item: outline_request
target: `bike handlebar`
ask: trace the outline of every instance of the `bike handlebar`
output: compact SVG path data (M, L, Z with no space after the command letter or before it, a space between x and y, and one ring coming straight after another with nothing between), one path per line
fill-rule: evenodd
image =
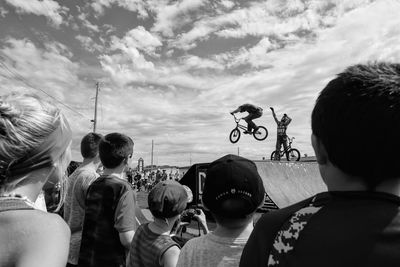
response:
M242 119L240 118L238 118L234 115L236 114L230 114L233 116L236 123L240 123L238 122Z

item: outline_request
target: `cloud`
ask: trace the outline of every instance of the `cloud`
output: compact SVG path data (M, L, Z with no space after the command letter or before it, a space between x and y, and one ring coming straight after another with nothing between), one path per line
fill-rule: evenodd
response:
M10 12L4 8L5 7L0 6L0 17L4 17L3 18Z
M224 68L225 67L221 64L215 61L209 59L201 58L197 56L195 56L191 55L193 56L184 57L182 60L182 61L187 68L190 69L208 69L223 70Z
M226 0L222 0L221 2L221 6L222 4L225 8L230 9L234 7L235 5L234 1Z
M96 51L102 51L103 49L104 48L100 45L95 43L92 38L88 37L89 36L78 35L74 38L77 39L86 50L92 52L92 53Z
M60 6L58 2L51 0L44 0L40 1L38 0L31 0L27 1L23 0L5 0L8 4L16 8L16 12L20 14L34 14L40 16L44 16L50 21L53 26L59 27L63 23L63 19L62 14L66 14L69 9L63 6Z
M140 17L145 18L149 15L147 10L146 9L146 5L144 1L140 0L95 0L97 1L93 1L90 5L96 13L100 15L104 14L105 10L105 8L109 8L113 5L116 5L123 8L133 12L137 12Z
M308 1L306 4L301 1L290 1L274 0L262 2L250 2L247 7L234 9L234 10L222 13L217 12L215 16L204 16L195 22L190 30L179 35L177 39L173 42L177 48L188 50L197 46L196 42L207 40L213 35L222 38L244 38L250 36L267 37L271 36L285 41L287 35L295 35L299 37L299 40L307 40L314 37L314 32L321 27L331 27L339 17L357 7L369 4L372 1L366 0L357 0L356 3L349 1Z
M81 24L91 32L96 32L96 33L100 32L100 30L99 26L92 23L88 20L88 14L83 12L78 15L78 19L83 23Z
M139 27L133 29L126 33L124 37L121 39L115 36L111 36L111 43L110 50L121 50L127 53L131 49L137 49L144 52L148 55L156 56L156 49L162 46L162 43L156 35L149 32L142 26L137 26ZM138 52L134 52L135 56Z
M281 48L281 45L275 41L271 41L267 36L259 41L256 45L248 49L244 47L238 50L238 51L222 53L214 56L217 62L226 66L228 69L237 67L243 65L249 65L254 68L263 67L271 67L271 63L268 59L267 54L272 51Z
M207 4L207 1L203 0L181 0L183 1L178 1L173 4L169 5L165 5L157 3L157 5L152 7L157 13L156 21L153 26L152 31L159 32L168 37L172 37L175 29L179 28L188 23L192 21L191 16L191 12L197 11L201 7Z

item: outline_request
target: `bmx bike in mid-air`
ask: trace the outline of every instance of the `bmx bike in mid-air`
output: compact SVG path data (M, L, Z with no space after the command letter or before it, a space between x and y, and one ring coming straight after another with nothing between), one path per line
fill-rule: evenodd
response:
M291 138L288 137L288 144L286 149L282 149L282 147L279 152L280 154L280 155L279 159L283 157L286 153L286 157L287 161L299 161L300 159L300 153L298 149L292 148L291 149L291 145L295 137ZM275 157L276 151L273 151L271 155L271 160L275 160Z
M231 132L229 138L232 143L234 143L238 142L241 136L241 132L240 129L244 130L242 131L247 131L247 127L239 123L241 119L242 118L237 118L235 117L237 116L233 115L235 121L237 125L236 126ZM267 131L266 127L262 126L258 126L255 130L253 130L252 134L256 140L261 141L266 139L268 135L268 131Z

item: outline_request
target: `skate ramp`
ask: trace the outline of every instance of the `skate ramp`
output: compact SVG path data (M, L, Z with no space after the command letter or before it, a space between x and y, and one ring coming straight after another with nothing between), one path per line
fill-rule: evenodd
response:
M310 197L316 194L327 190L326 186L323 182L318 169L318 164L315 162L286 162L264 161L254 161L257 166L259 174L262 178L266 192L269 198L275 203L278 208L283 208Z

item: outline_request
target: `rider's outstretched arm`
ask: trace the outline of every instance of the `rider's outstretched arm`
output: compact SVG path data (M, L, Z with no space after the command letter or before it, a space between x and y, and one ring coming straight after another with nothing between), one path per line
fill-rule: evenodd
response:
M275 122L276 120L277 125L279 122L279 121L276 116L274 109L271 107L269 108L271 109Z

